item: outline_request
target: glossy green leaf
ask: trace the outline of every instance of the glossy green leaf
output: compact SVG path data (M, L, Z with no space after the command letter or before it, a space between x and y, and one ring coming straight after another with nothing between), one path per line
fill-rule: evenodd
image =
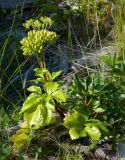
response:
M77 139L81 137L86 137L87 135L85 129L84 131L84 126L83 128L75 127L76 128L71 128L69 131L70 136L72 140Z
M52 112L54 109L54 108L51 104L51 108L49 108L50 106L50 104L46 103L48 104L44 104L46 105L42 107L41 110L42 117L43 125L48 124L51 122L52 116Z
M97 140L98 141L99 140L101 136L101 132L100 131L97 127L93 125L92 127L87 127L89 126L85 127L85 130L92 140Z
M25 139L18 141L14 142L13 147L15 151L18 151L22 149L27 142L27 140L23 140Z
M51 94L57 90L59 86L60 85L56 82L47 82L44 86L45 91L49 94Z
M52 119L52 110L51 109L47 109L47 114L44 120L46 124L50 124Z
M25 113L25 117L26 121L30 124L30 126L37 124L40 120L41 116L41 105L38 105L35 111L33 112L27 112Z
M47 108L53 111L55 111L55 106L48 102L45 104Z
M53 80L61 74L61 71L56 71L58 72L53 72L52 75L52 80Z
M67 96L62 90L63 89L60 89L56 91L57 92L52 93L52 95L57 101L66 102Z
M42 98L41 96L34 93L30 94L24 103L22 108L20 112L20 114L24 112L30 108L34 106L35 107L39 104Z
M40 94L42 93L41 90L41 88L37 86L30 86L27 90L31 92L32 92Z
M29 139L29 137L26 133L20 132L21 133L16 132L18 133L10 137L10 139L14 144L14 149L18 151L19 150L24 146Z
M64 119L64 126L68 128L68 129L76 127L78 127L82 128L84 125L84 124L88 118L87 116L83 114L76 111L70 115L66 116Z
M69 132L71 139L76 139L80 137L85 137L87 135L85 130L83 129L85 128L84 124L87 119L88 119L87 116L86 116L83 114L76 111L77 112L75 112L68 116L64 118L64 126L68 128L69 130Z
M100 107L93 110L98 113L102 113L105 112L105 109L104 109Z
M105 132L108 132L108 130L103 122L100 121L96 119L89 119L89 122L93 123L93 124L99 128L101 130Z
M26 123L30 124L30 126L37 124L41 119L41 104L37 106L36 107L36 108L33 107L28 110L24 113L24 119L28 122Z
M49 79L50 81L51 79L51 75L49 71L47 69L43 68L38 68L34 69L34 70L36 74L36 76L43 78L44 78L45 73Z

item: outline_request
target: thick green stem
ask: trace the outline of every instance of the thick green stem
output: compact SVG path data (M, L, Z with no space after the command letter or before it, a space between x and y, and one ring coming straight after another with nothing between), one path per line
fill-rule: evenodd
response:
M37 60L39 65L42 70L43 68L46 69L46 66L44 54L42 53L40 56L36 55L37 56ZM45 73L44 78L47 82L48 80L48 78L46 74Z

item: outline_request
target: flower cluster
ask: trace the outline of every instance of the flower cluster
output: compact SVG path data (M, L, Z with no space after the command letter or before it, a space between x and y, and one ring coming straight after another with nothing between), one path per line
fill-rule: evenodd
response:
M43 53L43 51L47 48L48 44L52 44L55 43L58 37L56 33L54 32L43 29L39 30L32 30L28 32L28 36L21 41L23 52L24 55L38 54Z
M45 29L50 28L53 23L54 22L50 19L52 18L46 17L40 17L38 20L30 19L25 22L27 23L24 23L24 27L27 29L29 29L31 27L34 29L42 29L40 28Z

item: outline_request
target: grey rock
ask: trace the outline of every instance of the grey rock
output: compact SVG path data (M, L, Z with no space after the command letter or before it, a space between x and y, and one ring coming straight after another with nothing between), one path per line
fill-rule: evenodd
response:
M118 158L117 152L113 152L110 150L99 148L97 148L94 153L95 157L99 159L110 160L117 160Z

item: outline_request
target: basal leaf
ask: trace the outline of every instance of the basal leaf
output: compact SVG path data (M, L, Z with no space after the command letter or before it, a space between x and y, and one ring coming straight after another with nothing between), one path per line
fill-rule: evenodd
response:
M18 131L16 134L10 137L10 140L14 142L24 140L28 140L29 138L30 137L26 134L21 132L22 133L18 133Z
M27 140L22 139L22 140L14 142L13 147L15 151L18 151L22 149L27 142Z
M85 129L84 131L85 126L86 125L84 125L88 118L87 116L83 114L76 111L76 112L73 113L65 118L64 119L64 126L68 128L69 130L69 132L71 139L76 139L80 137L86 137L86 134L87 136Z
M85 129L84 131L84 127L82 128L74 127L76 128L71 128L69 131L70 136L72 140L75 139L77 139L81 137L86 137L87 135Z
M115 123L114 118L110 118L109 120L109 124L112 125Z
M76 111L70 115L66 116L64 119L64 126L68 128L69 129L73 128L78 127L82 128L83 127L85 122L88 118L87 116L83 114Z
M108 130L103 122L102 122L98 120L94 119L95 120L92 120L95 126L96 126L100 129L105 132L108 132Z
M21 132L17 132L16 134L10 137L10 140L15 144L13 146L16 151L20 150L26 143L29 139L29 136L25 133Z
M99 140L101 136L101 132L100 131L97 127L93 125L92 127L87 127L89 126L85 127L86 134L87 133L89 135L92 140L97 140L98 141Z

